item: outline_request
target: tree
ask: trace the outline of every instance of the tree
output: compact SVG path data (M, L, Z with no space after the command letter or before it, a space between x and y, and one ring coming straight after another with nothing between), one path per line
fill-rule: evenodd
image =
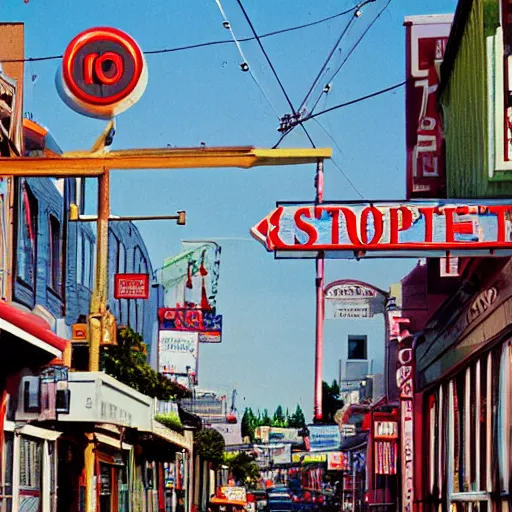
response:
M287 425L286 417L285 416L281 405L279 405L276 410L273 417L272 422L272 426L277 427L286 427Z
M222 435L215 429L209 428L194 432L194 452L204 459L215 463L219 463L223 462L224 457L225 441Z
M264 409L262 418L261 419L261 426L271 426L272 422L267 409Z
M336 380L333 380L331 386L323 380L322 387L322 423L326 423L330 424L335 423L334 419L336 412L342 408L344 404L343 400L340 397L340 388Z
M255 458L246 452L240 452L235 455L225 453L224 462L228 467L232 475L236 482L242 485L248 484L250 486L254 485L260 476L260 471L255 461Z
M295 413L291 415L289 422L289 426L295 428L300 429L305 427L306 425L305 417L303 412L302 409L298 403L296 407Z
M117 334L117 345L105 347L102 356L102 366L106 373L136 390L150 397L165 401L176 400L189 396L190 392L178 384L169 380L163 375L155 371L148 363L146 357L146 346L141 336L129 327L122 327Z
M252 443L254 439L255 430L257 426L257 419L253 412L251 408L246 408L243 416L241 422L241 429L242 437L249 437Z

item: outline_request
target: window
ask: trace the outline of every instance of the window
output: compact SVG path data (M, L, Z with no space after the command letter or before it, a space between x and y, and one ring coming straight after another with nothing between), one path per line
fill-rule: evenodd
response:
M350 335L348 337L348 360L367 360L367 335L362 336Z
M83 237L80 227L77 230L77 244L76 253L77 259L76 257L77 267L77 281L79 284L83 284L84 265L83 242Z
M126 251L125 247L122 242L118 241L118 253L117 270L116 268L117 273L126 273ZM127 301L119 298L118 310L119 308L119 322L122 324L126 319L128 315L126 310L127 308Z
M61 228L60 223L55 216L50 215L50 232L49 249L50 247L49 256L49 286L55 291L60 293L61 289L61 273L62 265L61 234Z
M42 479L42 442L23 437L20 438L20 478L19 482L20 488L20 494L26 494L30 496L40 495ZM30 491L25 493L22 491ZM20 502L20 509L22 508Z
M20 204L18 221L17 260L17 277L31 288L35 289L35 276L36 258L38 227L38 201L24 180L21 185Z
M90 239L86 236L84 236L83 245L84 271L83 276L83 280L82 284L89 289L92 290L92 267L93 249L93 245Z

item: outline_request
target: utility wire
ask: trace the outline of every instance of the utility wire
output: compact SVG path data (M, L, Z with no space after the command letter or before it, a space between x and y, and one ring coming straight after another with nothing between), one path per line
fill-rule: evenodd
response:
M261 50L266 60L272 71L274 76L280 87L293 113L296 114L296 111L284 86L263 45L260 38L257 33L254 26L247 13L241 1L242 0L237 0L237 2Z
M362 200L366 199L348 176L333 158L330 158L333 164L341 173L349 184ZM326 128L316 119L314 120L318 125L326 134L331 140L340 153L344 153L336 140Z
M355 6L346 10L333 15L304 24L274 31L262 34L259 36L261 39L299 30L322 24L343 16L353 11L358 6ZM152 50L142 52L146 55L164 54L196 49L218 45L232 44L235 42L229 38L224 40L218 40L177 47ZM27 62L36 62L62 59L63 55L56 55L37 57L30 57L19 59L5 59L0 62L6 63ZM238 38L238 42L246 42L256 40L255 37Z
M300 122L304 122L310 119L313 119L320 116L335 110L349 106L372 98L386 93L404 86L407 82L407 80L403 81L394 85L369 94L344 103L339 104L324 110L308 116Z
M351 49L343 60L338 67L327 83L332 83L336 77L348 60L352 54L357 48L367 34L375 24L380 18L384 12L389 6L392 0L388 0L385 6L381 9L377 15L373 20L366 28ZM324 93L325 92L321 92L318 98L310 112L312 114L317 105L321 98Z
M303 119L298 121L298 124L302 125L307 121L313 119L330 112L339 109L355 104L359 103L378 96L399 88L407 84L407 80L383 89L382 89L361 97L342 103L308 116ZM287 135L292 131L293 127L288 130L288 131L281 135L278 141L273 147L273 149L277 148Z
M361 7L377 0L364 0L351 9L355 11L354 14L343 30L335 44L332 48L323 64L318 73L305 97L300 106L298 111L302 111L305 105L319 81L326 68L334 53L351 26L357 18L357 13Z
M241 67L242 71L248 71L256 85L271 108L275 114L278 119L280 119L280 117L269 98L260 82L259 82L242 50L241 46L235 35L234 31L229 21L223 8L220 0L215 0L223 18L223 26L230 31L233 41L236 45L243 62L242 61Z
M289 96L271 60L264 47L248 14L243 5L241 0L236 0L258 44L280 87L282 92L286 99L294 115L298 114L297 113ZM313 148L317 148L314 142L307 129L303 126L301 126L303 130L311 144Z

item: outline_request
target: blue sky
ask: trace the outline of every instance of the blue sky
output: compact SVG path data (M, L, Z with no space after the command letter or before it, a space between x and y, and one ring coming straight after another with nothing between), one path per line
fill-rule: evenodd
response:
M249 229L275 206L275 201L313 200L314 166L248 170L127 171L112 173L112 211L117 214L170 214L185 208L189 220L184 229L167 222L139 223L155 268L166 258L179 250L181 239L217 239L223 248L218 307L224 318L224 342L218 346L201 346L199 377L201 387L238 387L238 409L245 405L273 409L279 404L293 408L299 401L308 417L312 417L314 354L314 263L310 261L275 261L249 234ZM149 84L140 102L118 118L114 148L178 146L252 145L270 148L278 138L276 117L248 73L240 71L241 60L235 45L220 45L195 50L148 56ZM93 26L114 26L131 34L145 51L229 38L214 0L121 0L76 2L32 0L12 0L2 5L2 20L26 22L26 56L59 55L78 32ZM325 128L335 140L334 158L366 199L402 199L405 195L404 90L399 90L318 118L324 129L311 120L308 128L317 146L334 146ZM321 110L404 80L405 34L402 24L405 15L454 12L456 0L394 0L358 47L333 83L332 91L318 103ZM262 40L295 106L300 103L322 63L349 18L345 16L310 28ZM84 118L67 108L57 95L54 82L58 61L28 63L24 110L32 112L34 119L48 127L64 150L87 149L104 127L104 122ZM335 14L355 4L354 0L245 0L244 5L259 33L306 23ZM416 262L408 260L327 262L327 281L345 278L361 279L385 289L405 275ZM326 329L324 378L331 380L337 376L341 342L349 334L369 333L373 343L382 343L382 321L349 322L330 322ZM255 41L241 44L250 65L279 115L290 110ZM326 162L326 200L359 199L338 169ZM333 63L338 64L386 1L378 0L366 9L342 42L342 54L336 54ZM221 0L237 37L252 35L235 0ZM310 146L300 129L286 138L285 146Z

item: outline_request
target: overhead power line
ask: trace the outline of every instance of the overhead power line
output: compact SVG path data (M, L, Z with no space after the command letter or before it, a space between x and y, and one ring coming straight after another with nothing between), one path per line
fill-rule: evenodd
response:
M355 104L362 102L386 93L399 88L407 84L407 80L396 84L355 99L342 103L308 116L301 120L297 121L297 124L303 125L306 122L310 120L330 112ZM277 148L284 139L292 130L292 128L283 134L282 134L278 141L273 147L274 149Z
M386 93L404 86L408 82L406 80L392 86L382 89L361 97L334 106L306 117L302 122L312 119L330 112L335 110L349 106L375 97Z
M242 3L241 0L237 0L237 2L257 42L268 64L271 69L273 74L281 89L295 117L297 117L297 113L289 96L273 64L262 43L260 38L257 33L254 26L251 21L249 16ZM301 127L309 140L313 148L316 148L312 138L307 130L305 126L301 126Z
M350 57L360 44L367 34L375 24L380 18L385 11L389 6L392 0L388 0L384 7L381 9L372 21L366 28L357 40L330 78L327 81L328 84L331 84L344 66ZM316 108L321 98L325 91L325 88L320 94L317 99L310 112L312 114Z
M301 103L301 107L300 105L299 110L300 112L306 104L309 98L313 92L320 79L322 75L326 69L333 55L338 47L351 26L354 22L359 16L360 10L363 6L377 0L364 0L359 3L353 8L354 14L345 27L329 53L313 82L305 97Z
M261 39L308 28L328 22L345 15L353 11L357 8L357 4L355 6L330 16L326 17L304 24L277 30L258 35ZM153 55L171 53L219 45L231 44L235 44L234 40L228 39L217 40L175 47L144 51L144 55ZM21 59L5 59L0 62L4 63L27 62L35 62L55 60L61 59L64 55L55 55L36 57L29 57ZM238 39L238 42L256 41L256 37L251 36Z

